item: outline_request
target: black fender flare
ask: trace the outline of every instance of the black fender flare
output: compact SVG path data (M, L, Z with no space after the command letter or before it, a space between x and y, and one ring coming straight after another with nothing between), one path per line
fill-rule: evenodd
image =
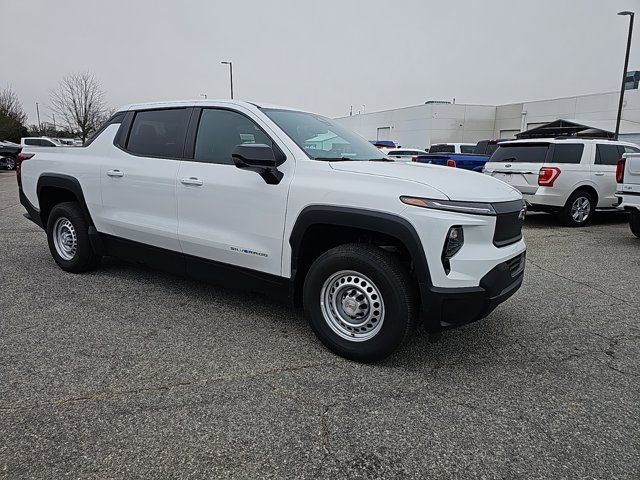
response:
M43 225L46 225L45 218L42 217L44 214L42 207L42 200L41 193L44 188L49 187L53 187L69 191L76 197L90 225L93 225L90 213L86 203L82 188L78 179L69 175L54 173L42 173L38 179L36 189L37 196L40 207L40 214Z
M420 238L412 224L407 220L395 214L359 208L345 207L326 205L312 205L304 208L298 215L290 236L289 241L292 250L291 259L291 279L294 284L303 237L309 227L319 224L359 228L388 235L397 239L406 247L413 261L421 297L423 304L427 301L429 290L432 284L426 257Z

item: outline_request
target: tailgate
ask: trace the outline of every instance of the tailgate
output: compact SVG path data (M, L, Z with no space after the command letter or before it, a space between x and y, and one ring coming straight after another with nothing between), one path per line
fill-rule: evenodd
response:
M505 182L516 188L523 194L535 194L538 188L538 178L540 169L544 163L548 153L549 147L549 143L540 142L532 143L526 143L500 144L498 148L493 154L485 166L485 173Z

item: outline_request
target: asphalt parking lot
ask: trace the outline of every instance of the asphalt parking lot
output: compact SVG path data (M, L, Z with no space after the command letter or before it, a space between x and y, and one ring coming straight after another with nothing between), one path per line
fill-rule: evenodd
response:
M640 474L640 296L640 241L630 234L624 214L599 215L591 227L575 229L560 228L549 215L528 216L525 232L529 249L525 283L519 293L481 322L445 334L435 343L422 331L397 355L379 364L363 365L344 360L322 348L300 314L263 297L247 296L108 259L94 273L77 276L61 271L50 258L44 233L22 216L13 172L0 173L0 478L400 478L638 478Z

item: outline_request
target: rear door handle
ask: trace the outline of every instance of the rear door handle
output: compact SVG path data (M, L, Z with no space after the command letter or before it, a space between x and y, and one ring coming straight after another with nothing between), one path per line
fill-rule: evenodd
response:
M595 175L598 176L604 176L604 173L602 172L596 172Z
M111 170L107 170L106 174L110 177L122 177L124 176L124 172L120 171L122 170L114 169L109 169Z
M204 185L202 180L197 178L198 177L190 177L188 178L182 178L180 181L183 185L200 186Z

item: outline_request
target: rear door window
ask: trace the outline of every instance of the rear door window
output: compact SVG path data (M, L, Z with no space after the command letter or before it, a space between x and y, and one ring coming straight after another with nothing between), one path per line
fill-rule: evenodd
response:
M617 165L618 160L621 158L621 153L618 149L618 145L606 144L597 144L596 149L596 155L595 164L604 165Z
M182 157L187 127L191 109L187 108L168 109L147 111L140 111L135 114L126 148L130 152L137 155L171 158L178 158Z
M528 143L524 144L500 145L492 155L489 162L508 163L544 163L546 158L549 147L549 143Z
M465 153L465 154L474 152L475 146L465 145L461 145L460 147L461 153Z
M552 151L550 157L546 163L580 164L584 149L584 144L554 144L552 147Z

